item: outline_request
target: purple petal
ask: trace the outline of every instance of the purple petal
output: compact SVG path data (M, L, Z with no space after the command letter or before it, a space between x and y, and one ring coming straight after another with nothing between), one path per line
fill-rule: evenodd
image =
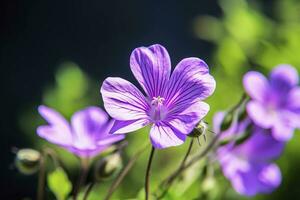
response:
M265 189L266 194L271 192L281 184L281 178L282 180L281 173L279 167L275 164L271 164L269 165L264 167L261 171L259 175L259 178L262 183L266 186Z
M171 109L178 106L182 111L195 101L202 100L206 98L211 95L215 91L216 83L214 79L209 73L208 67L205 62L197 58L186 58L181 61L176 67L170 79L169 86L164 95L166 102L165 104Z
M153 124L153 125L150 131L150 137L152 144L155 148L161 149L173 146L177 146L183 144L186 138L186 136L185 135L174 130L169 126L168 126L163 123L158 123L160 124Z
M280 142L274 139L270 133L270 131L267 131L263 129L256 127L258 128L255 128L254 132L250 138L242 144L238 146L237 147L234 151L235 152L243 157L247 157L249 160L257 162L264 162L273 160L279 157L281 154L285 145L283 142Z
M146 110L147 110L149 106L145 98L141 92L131 83L123 79L119 78L107 78L103 83L101 90L102 95L104 103L104 107L111 117L118 120L133 120L138 119L147 118Z
M106 127L106 126L108 122L108 117L106 113L99 108L97 107L89 107L85 109L77 112L72 116L71 122L74 134L73 140L73 145L78 148L82 149L89 148L93 149L96 148L96 140L98 136L106 132L107 132Z
M74 147L75 146L67 148L69 151L81 157L91 157L95 156L103 151L108 147L106 146L98 146L91 148L83 148L85 149Z
M268 108L264 105L262 103L254 101L250 101L247 105L247 112L249 116L253 121L255 124L263 128L271 128L276 120L277 118L277 116L276 111L268 110Z
M184 134L189 134L195 127L199 121L205 117L208 112L210 108L208 104L204 102L200 101L197 101L191 105L186 109L180 113L173 116L174 117L167 122L172 126L172 127L176 129L180 132Z
M297 71L295 68L289 65L279 65L279 66L273 69L270 76L270 80L272 87L273 87L282 92L288 91L290 88L298 84L299 79Z
M279 186L281 182L281 174L279 168L274 164L270 164L260 165L252 164L248 171L238 171L236 175L230 178L233 186L235 190L239 193L243 195L249 196L253 196L260 193L269 193L271 192Z
M171 64L169 55L167 51L163 46L157 44L149 47L144 47L136 48L132 53L130 59L130 63L131 69L134 75L145 91L150 98L154 97L161 96L162 92L163 92L168 80L169 80L171 69Z
M131 120L123 121L115 120L113 125L110 131L110 133L121 134L132 132L144 127L145 126L148 124L149 124L149 120L145 119L141 119L139 120Z
M252 71L245 74L243 80L243 84L246 91L250 97L256 100L261 102L264 101L266 93L267 93L269 85L268 81L265 76L258 72L257 72Z
M281 121L277 121L274 126L272 130L272 134L273 136L276 140L285 142L290 140L293 136L293 132L294 132L293 128L286 125Z
M295 111L296 112L300 113L300 87L296 87L291 90L290 91L288 95L287 107L291 110Z
M41 105L38 109L40 115L50 124L37 127L37 134L41 137L52 143L59 145L66 146L71 144L72 142L72 136L68 122L66 121L64 117L54 110L48 107Z

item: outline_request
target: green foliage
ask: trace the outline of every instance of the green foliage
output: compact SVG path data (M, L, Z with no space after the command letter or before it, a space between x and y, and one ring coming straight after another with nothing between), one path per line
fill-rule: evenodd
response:
M47 181L49 189L54 193L57 199L58 200L63 200L67 199L68 196L72 189L72 184L68 178L67 174L65 172L62 168L58 167L52 172L48 174Z

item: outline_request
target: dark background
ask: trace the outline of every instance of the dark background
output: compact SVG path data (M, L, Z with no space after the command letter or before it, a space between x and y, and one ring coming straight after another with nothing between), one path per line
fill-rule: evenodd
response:
M1 199L20 199L25 196L34 198L36 182L32 177L27 177L17 173L12 167L14 155L11 151L11 147L29 147L30 143L22 133L17 122L19 112L34 102L40 102L42 90L46 84L53 81L55 69L62 61L69 60L76 63L94 79L100 82L107 76L120 76L127 79L132 77L128 71L130 53L135 47L146 46L156 43L163 44L168 50L171 56L173 65L181 58L189 56L196 56L206 59L212 48L209 44L201 41L193 36L191 25L192 21L196 16L206 14L217 16L221 13L216 1L203 1L195 0L183 1L165 0L161 1L121 0L99 1L101 0L82 1L70 0L58 1L22 0L18 1L12 0L2 0L0 4L0 56L1 78L1 138L0 143L1 153Z

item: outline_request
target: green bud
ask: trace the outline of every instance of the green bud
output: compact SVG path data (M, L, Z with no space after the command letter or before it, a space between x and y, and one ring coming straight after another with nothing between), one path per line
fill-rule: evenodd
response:
M211 176L207 177L206 177L203 182L202 185L202 189L204 192L208 192L214 189L215 188L217 183L216 182L215 178Z
M202 135L206 134L207 130L208 130L208 126L207 123L201 120L193 131L189 134L187 135L190 137L200 137Z
M33 149L20 149L16 154L15 164L18 170L22 173L26 175L30 175L33 174L38 171L41 157L41 153Z
M235 146L237 146L242 144L248 139L249 139L252 134L251 135L252 131L252 126L248 126L242 135L235 140Z
M233 121L234 117L234 114L231 112L228 113L227 112L221 124L221 131L223 131L228 130L228 129L231 125Z
M117 173L121 170L122 166L122 159L119 153L115 153L110 155L109 155L101 159L96 163L95 172L95 176L96 180L100 181L101 180L107 180L112 178L116 176Z

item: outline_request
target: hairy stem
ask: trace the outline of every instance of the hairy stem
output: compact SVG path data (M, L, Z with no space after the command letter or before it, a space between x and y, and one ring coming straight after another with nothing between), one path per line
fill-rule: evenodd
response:
M187 159L191 152L193 145L193 143L194 141L192 137L187 151L181 163L175 172L170 176L163 181L160 185L160 187L165 187L165 188L162 193L158 198L158 199L162 199L164 197L168 190L169 189L176 178L177 175L184 166L187 160Z
M151 172L151 167L154 155L155 149L152 145L152 147L151 152L149 158L147 167L146 171L145 182L145 200L149 200L150 184L149 185Z
M104 199L105 200L109 200L111 197L113 193L117 188L128 173L141 154L145 151L148 146L147 144L147 146L143 148L133 155L133 156L128 162L124 169L123 169L114 181L110 187L107 194Z

